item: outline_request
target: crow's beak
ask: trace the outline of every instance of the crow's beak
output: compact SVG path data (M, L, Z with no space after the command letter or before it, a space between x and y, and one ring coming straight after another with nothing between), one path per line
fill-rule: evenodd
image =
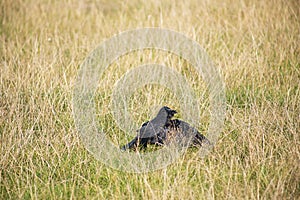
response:
M175 110L171 110L170 113L172 115L176 114L178 112Z

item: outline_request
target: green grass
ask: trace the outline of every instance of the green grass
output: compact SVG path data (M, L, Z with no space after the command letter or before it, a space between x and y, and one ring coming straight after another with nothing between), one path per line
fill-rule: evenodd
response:
M300 10L297 1L203 1L189 0L180 2L151 0L146 2L141 0L123 1L35 1L5 0L0 2L0 151L0 199L300 199L300 193L300 119L300 73L299 24ZM115 170L96 160L85 148L76 129L72 113L72 92L78 71L83 60L100 43L114 34L130 29L155 26L176 30L199 42L222 72L226 86L227 111L224 130L215 147L205 158L199 157L196 149L190 149L183 157L165 169L149 173L133 174ZM110 111L111 92L116 81L129 70L144 63L158 63L167 65L185 76L201 103L200 107L202 124L196 124L197 128L205 133L209 117L209 106L203 82L192 67L184 60L168 53L156 50L145 50L126 55L116 61L101 77L95 99L97 110L97 117L102 127L108 130L111 140L117 145L124 144L129 138L116 125ZM139 125L153 115L152 110L157 105L165 104L179 110L179 102L170 90L154 85L148 85L136 91L128 105L134 119Z

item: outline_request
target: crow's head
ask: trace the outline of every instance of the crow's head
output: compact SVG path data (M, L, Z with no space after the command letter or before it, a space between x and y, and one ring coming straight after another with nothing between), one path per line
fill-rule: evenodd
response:
M160 110L164 110L167 114L167 118L169 118L169 119L173 117L175 113L176 115L177 111L175 110L173 110L166 106L165 106Z

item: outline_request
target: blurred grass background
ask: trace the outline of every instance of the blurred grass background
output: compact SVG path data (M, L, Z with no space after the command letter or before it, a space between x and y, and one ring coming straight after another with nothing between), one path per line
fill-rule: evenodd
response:
M181 1L136 0L126 1L81 1L65 0L61 1L3 0L0 4L0 53L1 57L0 74L0 199L300 199L300 193L300 136L300 92L299 88L300 80L299 50L300 37L299 2L295 0L261 1L257 0L241 1L226 0L204 1L191 0ZM192 149L182 159L163 170L142 174L131 174L113 170L93 158L85 149L76 130L72 114L72 91L74 82L81 63L91 50L107 38L122 31L144 27L162 27L178 31L197 41L207 52L216 65L221 68L226 84L227 111L224 131L213 151L203 159ZM149 61L168 64L186 76L199 97L202 93L201 80L190 67L181 60L158 51L153 53L145 51L139 60L133 55L121 58L107 72L99 84L98 101L99 120L104 121L104 126L110 130L112 140L118 144L123 132L114 137L115 124L109 113L111 85L127 70L137 65ZM136 94L132 101L132 113L139 124L149 116L152 104L162 103L179 108L170 91L165 91L160 87L148 85ZM203 108L203 119L208 115Z

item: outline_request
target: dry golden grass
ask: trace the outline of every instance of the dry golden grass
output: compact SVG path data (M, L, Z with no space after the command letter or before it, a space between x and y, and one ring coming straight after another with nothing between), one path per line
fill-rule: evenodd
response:
M0 171L0 199L215 199L300 199L300 193L300 103L300 64L300 9L298 1L261 1L257 0L243 1L222 0L218 1L199 1L195 0L179 1L138 0L126 1L64 1L2 0L0 4L0 53L1 57L0 74ZM221 67L226 85L226 98L228 107L224 131L213 151L203 159L194 150L190 150L182 159L163 170L142 174L131 174L113 170L93 158L85 149L76 130L72 114L72 90L81 61L101 42L115 34L125 30L152 26L172 29L183 33L200 43L210 56L217 66ZM109 93L113 84L128 69L141 63L133 55L121 59L107 71L99 88L99 117L105 127L119 132L109 114ZM151 105L164 103L178 109L178 103L172 99L172 95L158 87L147 86L137 93L130 108L136 120L140 123L150 115ZM201 80L187 64L178 65L181 61L171 56L167 59L162 52L157 51L153 57L150 51L141 56L146 60L168 64L186 76L199 97L202 90ZM111 130L111 138L116 143L120 142L120 134L115 137ZM208 115L204 111L203 118Z

